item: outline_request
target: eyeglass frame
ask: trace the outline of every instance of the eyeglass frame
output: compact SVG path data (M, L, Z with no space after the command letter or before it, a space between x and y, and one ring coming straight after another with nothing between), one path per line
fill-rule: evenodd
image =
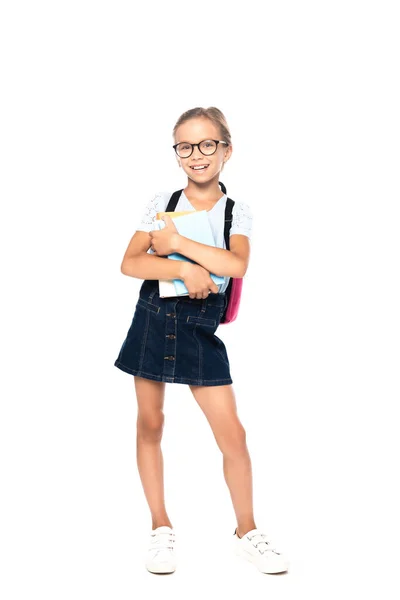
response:
M176 154L179 158L185 158L183 159L189 158L193 153L195 145L196 146L197 146L200 152L205 156L211 156L216 152L218 148L218 144L221 143L228 145L230 145L228 143L222 140L216 140L208 138L196 144L194 144L187 142L181 142L176 144L172 146ZM214 151L210 154L206 154L200 150L200 144L207 141L213 141L216 145L216 147ZM188 156L182 157L178 154L177 150L177 146L181 144L185 144L185 143L191 146L193 148Z

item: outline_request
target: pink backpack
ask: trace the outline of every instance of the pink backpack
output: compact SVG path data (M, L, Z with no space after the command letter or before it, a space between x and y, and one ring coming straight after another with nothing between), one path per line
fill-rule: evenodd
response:
M228 299L227 305L222 317L220 324L226 324L234 321L237 317L239 309L242 290L243 278L231 278L227 289L225 293Z
M228 286L225 292L227 298L227 302L225 310L221 319L220 324L225 324L233 322L237 317L239 310L243 282L243 278L230 278ZM234 201L227 197L225 212L225 221L224 234L226 249L230 249L229 238L229 234L232 223L232 214L234 203ZM226 189L223 183L219 182L222 190L226 195Z

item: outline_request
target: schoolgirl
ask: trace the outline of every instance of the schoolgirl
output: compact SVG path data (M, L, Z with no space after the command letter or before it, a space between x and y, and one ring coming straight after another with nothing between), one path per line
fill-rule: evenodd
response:
M198 107L182 113L173 130L174 148L178 164L187 177L187 185L181 192L175 211L207 210L217 248L208 246L180 236L172 220L165 215L165 226L161 231L153 230L156 214L167 209L171 193L158 193L146 205L142 219L127 248L121 266L122 273L143 280L131 325L114 364L124 372L133 375L138 406L137 429L137 463L144 491L152 517L152 530L145 565L151 573L168 573L176 570L175 532L165 506L163 483L163 459L160 445L164 421L163 407L166 383L187 384L211 426L223 459L224 476L229 489L237 521L234 536L235 553L254 563L262 573L274 573L288 571L288 562L268 536L257 528L254 518L252 500L252 466L246 443L246 432L238 417L227 351L223 341L215 335L227 303L226 293L230 278L242 278L245 274L249 263L252 216L249 205L236 201L233 208L228 251L224 237L224 219L227 196L220 187L220 173L232 154L231 136L225 117L219 109ZM160 298L158 291L158 279L182 279L189 292L189 296ZM176 251L194 262L166 260L165 256ZM224 283L217 286L210 277L210 272L224 277Z

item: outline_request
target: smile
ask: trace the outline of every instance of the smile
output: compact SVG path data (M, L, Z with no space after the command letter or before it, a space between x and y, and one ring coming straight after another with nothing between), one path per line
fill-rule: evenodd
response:
M197 171L205 170L207 169L209 165L197 165L195 166L190 166L191 169Z

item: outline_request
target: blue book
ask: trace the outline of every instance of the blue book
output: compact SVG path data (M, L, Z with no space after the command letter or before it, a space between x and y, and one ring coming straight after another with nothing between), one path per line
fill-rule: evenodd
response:
M208 218L207 211L203 210L201 211L196 211L180 216L174 217L170 214L179 233L179 234L196 242L215 247L215 242L210 224ZM160 280L160 297L164 297L186 295L189 293L183 281L179 279L174 280ZM167 259L187 261L196 264L194 261L178 253L169 254ZM209 275L217 285L221 285L224 281L224 277L218 276L214 274ZM162 220L156 220L155 225L158 230L164 229L166 223ZM171 286L172 281L173 281L175 292Z

